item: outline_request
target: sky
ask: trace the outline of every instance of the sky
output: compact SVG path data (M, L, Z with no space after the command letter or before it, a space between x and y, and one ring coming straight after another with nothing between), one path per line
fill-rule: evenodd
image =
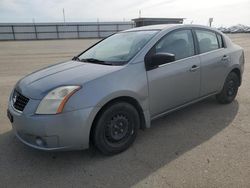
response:
M242 24L250 26L250 0L0 0L0 23L7 22L63 22L63 10L64 8L66 22L69 21L81 22L90 21L130 21L131 19L139 17L139 10L141 10L141 17L179 17L186 18L184 23L190 24L188 23L208 25L208 20L211 16L214 20L213 25L217 27L224 26L226 27L238 24Z

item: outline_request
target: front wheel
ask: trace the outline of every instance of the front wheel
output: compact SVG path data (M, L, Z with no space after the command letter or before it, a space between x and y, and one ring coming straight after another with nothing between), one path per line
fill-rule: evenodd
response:
M138 111L132 105L125 102L117 102L108 106L104 110L100 115L96 123L93 136L93 140L94 144L103 154L110 155L119 153L127 149L134 141L136 137L140 122Z
M236 73L232 72L230 73L229 73L224 84L222 91L218 94L217 93L216 98L219 103L226 104L231 103L235 98L237 94L240 81L238 75Z

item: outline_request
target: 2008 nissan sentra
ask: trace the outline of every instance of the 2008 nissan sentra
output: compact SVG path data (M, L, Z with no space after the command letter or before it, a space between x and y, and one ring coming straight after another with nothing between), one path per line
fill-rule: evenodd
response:
M139 128L150 128L151 120L201 100L210 96L215 95L219 103L226 104L230 103L235 99L238 89L241 83L244 66L244 53L242 48L235 44L224 34L214 29L203 26L191 25L157 25L135 28L117 33L97 43L69 61L51 66L27 75L16 84L10 96L7 113L16 136L25 144L41 150L68 150L88 148L91 143L104 154L114 154L124 151L134 142Z

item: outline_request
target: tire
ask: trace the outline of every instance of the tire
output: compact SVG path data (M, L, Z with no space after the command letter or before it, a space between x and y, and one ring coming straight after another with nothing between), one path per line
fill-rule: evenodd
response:
M238 76L235 72L230 72L227 77L222 90L218 95L217 93L216 97L217 101L222 104L228 104L232 102L235 98L237 94L239 85L240 84L240 80Z
M113 104L106 107L101 113L99 117L96 122L93 135L93 142L95 147L105 155L113 155L121 152L127 149L134 141L136 137L139 128L140 122L139 114L135 107L128 103L124 102L117 102Z

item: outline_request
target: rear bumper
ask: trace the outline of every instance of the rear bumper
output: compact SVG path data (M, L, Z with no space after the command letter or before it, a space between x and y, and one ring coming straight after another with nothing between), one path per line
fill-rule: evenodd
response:
M12 105L9 105L8 110L13 118L12 127L14 131L17 138L22 142L27 145L36 149L44 150L48 151L61 150L74 150L85 149L89 147L89 137L91 125L94 118L94 112L99 110L93 107L67 112L55 115L41 115L20 113L13 108Z

